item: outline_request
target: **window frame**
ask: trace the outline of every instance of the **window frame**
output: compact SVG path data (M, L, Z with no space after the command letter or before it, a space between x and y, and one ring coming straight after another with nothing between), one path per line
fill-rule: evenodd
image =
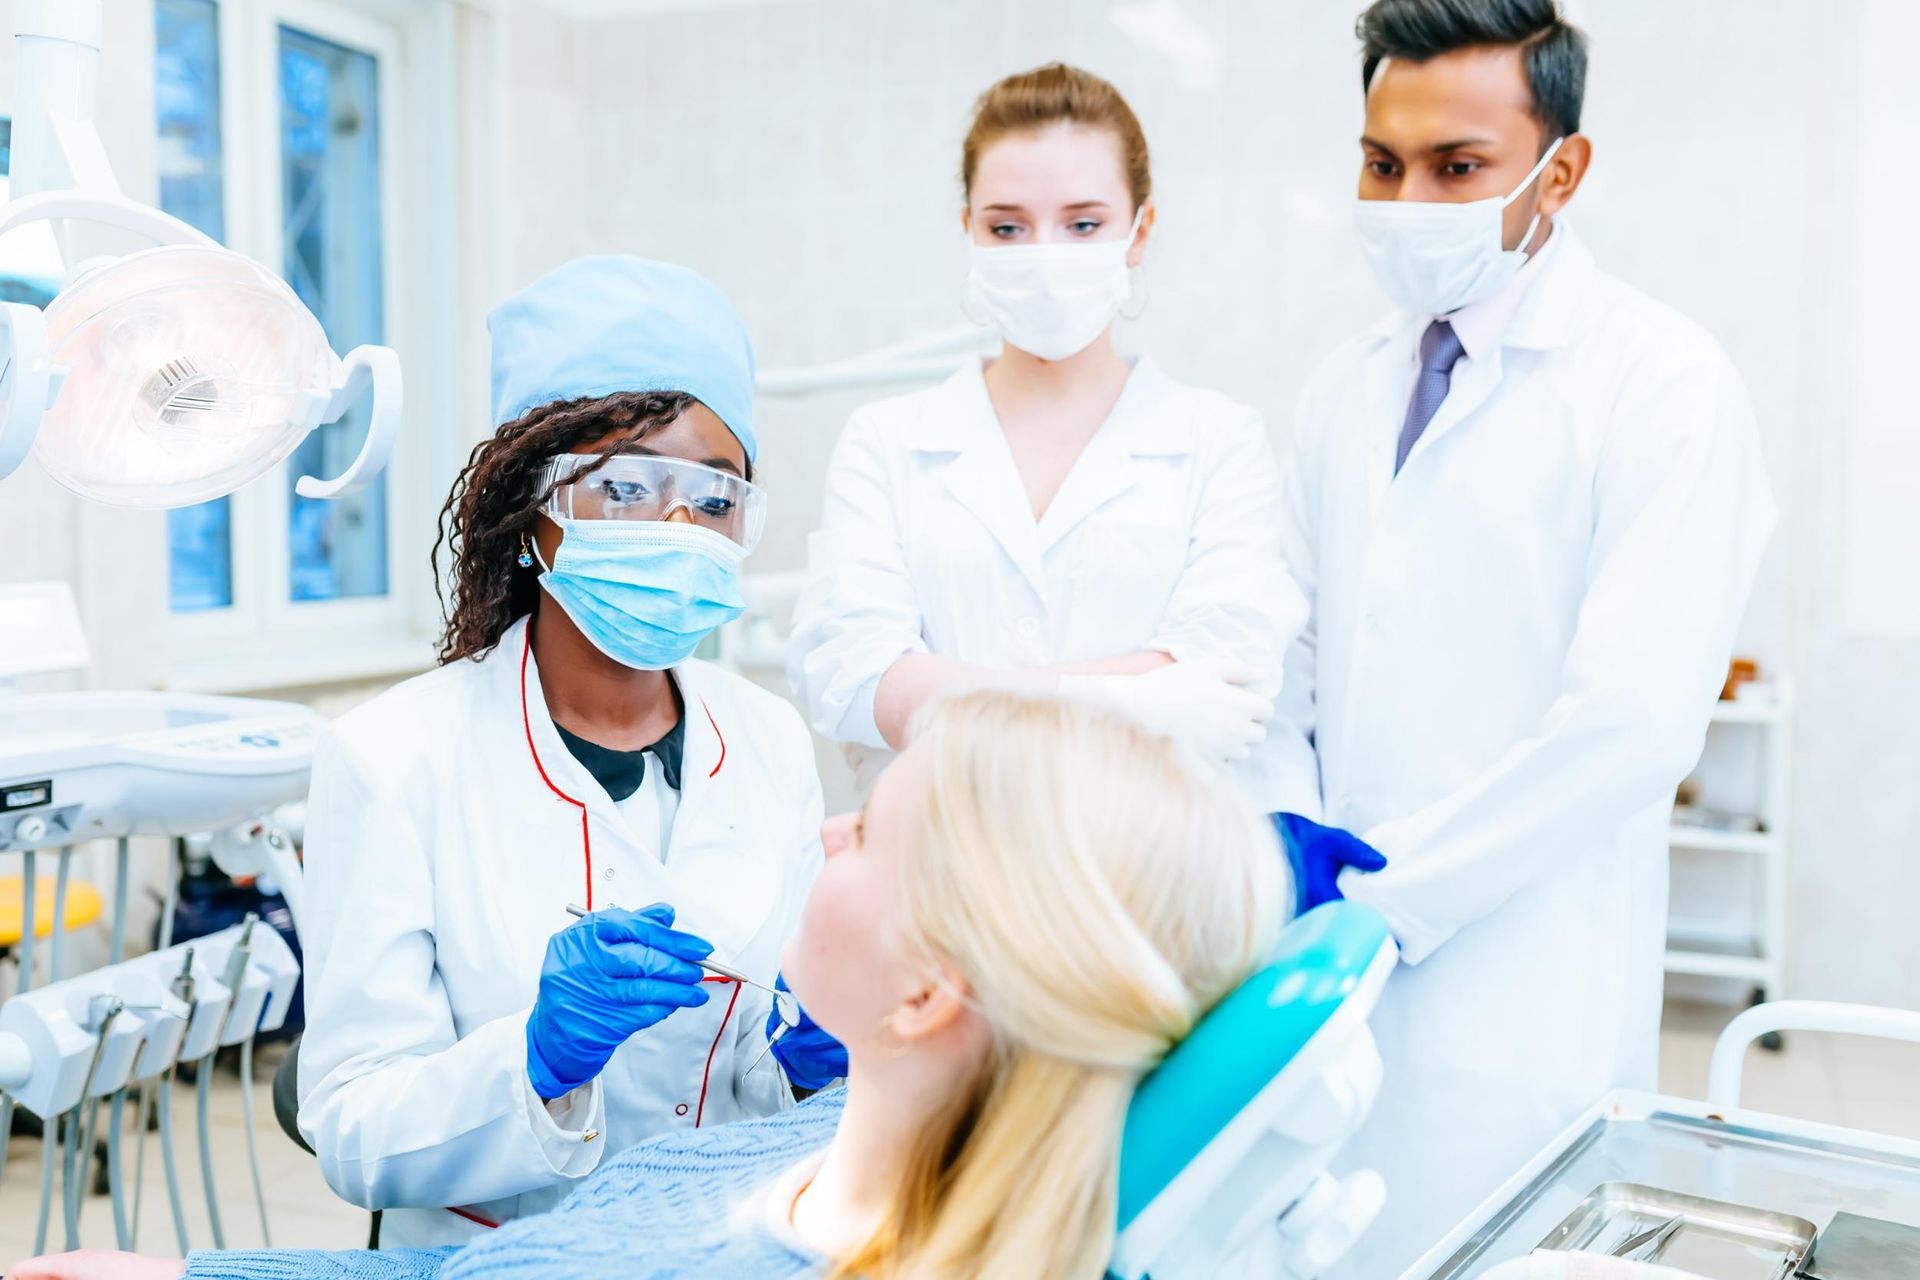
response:
M284 186L280 145L279 49L282 25L375 57L377 70L383 336L386 343L409 353L403 363L406 423L385 471L387 590L384 596L297 602L290 597L289 485L284 462L231 496L231 606L168 614L168 687L234 693L421 671L432 664L430 642L437 613L425 567L431 546L430 525L400 515L439 508L437 480L450 437L446 416L427 407L451 402L452 365L445 347L424 329L428 309L410 305L417 299L445 296L453 283L446 252L412 253L425 228L453 225L450 187L434 165L413 163L451 145L452 127L446 97L435 90L448 82L449 25L431 6L408 0L358 4L343 0L221 0L218 7L226 244L281 273L284 266Z

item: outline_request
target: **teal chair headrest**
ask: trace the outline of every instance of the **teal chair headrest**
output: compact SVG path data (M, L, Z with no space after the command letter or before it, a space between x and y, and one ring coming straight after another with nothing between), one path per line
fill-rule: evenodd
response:
M1390 937L1386 922L1372 910L1342 901L1323 905L1294 921L1283 931L1271 962L1224 998L1137 1088L1125 1120L1119 1173L1118 1228L1124 1230L1242 1112L1295 1057L1361 983Z

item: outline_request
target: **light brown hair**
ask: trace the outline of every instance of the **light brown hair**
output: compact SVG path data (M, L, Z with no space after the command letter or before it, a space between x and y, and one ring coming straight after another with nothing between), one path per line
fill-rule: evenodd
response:
M1036 131L1057 123L1072 123L1110 132L1116 140L1135 211L1147 200L1151 192L1150 157L1144 133L1133 111L1112 83L1081 69L1056 62L1001 79L978 98L963 146L961 173L964 191L969 197L980 154L993 142L1010 133Z

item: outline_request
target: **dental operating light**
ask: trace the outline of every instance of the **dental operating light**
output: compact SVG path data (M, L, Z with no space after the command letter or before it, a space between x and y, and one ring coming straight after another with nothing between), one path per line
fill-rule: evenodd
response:
M337 420L371 387L372 401L365 441L345 472L331 479L302 476L295 491L304 498L337 498L369 485L387 461L400 425L401 381L398 356L385 346L360 346L341 358L333 352L318 319L279 277L186 224L119 191L92 120L102 25L100 0L19 0L16 39L17 86L10 199L0 210L0 235L35 222L89 222L136 234L155 246L112 258L79 260L65 234L58 239L68 278L46 309L0 302L0 480L32 453L54 480L83 497L114 505L159 508L190 505L230 493L279 464L314 428Z

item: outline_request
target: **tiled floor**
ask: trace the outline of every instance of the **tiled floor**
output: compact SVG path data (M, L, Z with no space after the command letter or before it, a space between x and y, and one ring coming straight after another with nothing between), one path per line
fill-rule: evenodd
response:
M1781 1053L1752 1050L1747 1063L1747 1103L1756 1108L1920 1139L1920 1047L1811 1034L1792 1035ZM274 1059L265 1051L256 1083L256 1114L263 1183L275 1245L345 1248L364 1244L368 1215L336 1199L322 1182L315 1160L289 1142L273 1123L268 1089ZM216 1079L210 1125L220 1203L228 1245L253 1247L261 1242L259 1219L250 1190L238 1080L224 1071ZM1696 1097L1704 1093L1712 1044L1732 1010L1672 1004L1663 1030L1661 1086L1665 1092ZM40 1154L38 1140L15 1139L0 1184L0 1264L32 1253ZM202 1191L192 1086L175 1086L174 1117L184 1210L192 1245L206 1248L212 1243ZM178 1254L160 1163L158 1136L149 1136L139 1243L148 1253ZM80 1225L85 1244L111 1246L113 1224L106 1199L89 1197ZM49 1221L48 1247L57 1250L65 1245L58 1209Z
M1779 1053L1751 1047L1746 1062L1742 1103L1750 1108L1920 1140L1920 1045L1811 1033L1792 1033ZM1666 1009L1662 1038L1661 1087L1664 1092L1691 1097L1704 1096L1713 1042L1733 1011L1718 1007L1672 1004Z

